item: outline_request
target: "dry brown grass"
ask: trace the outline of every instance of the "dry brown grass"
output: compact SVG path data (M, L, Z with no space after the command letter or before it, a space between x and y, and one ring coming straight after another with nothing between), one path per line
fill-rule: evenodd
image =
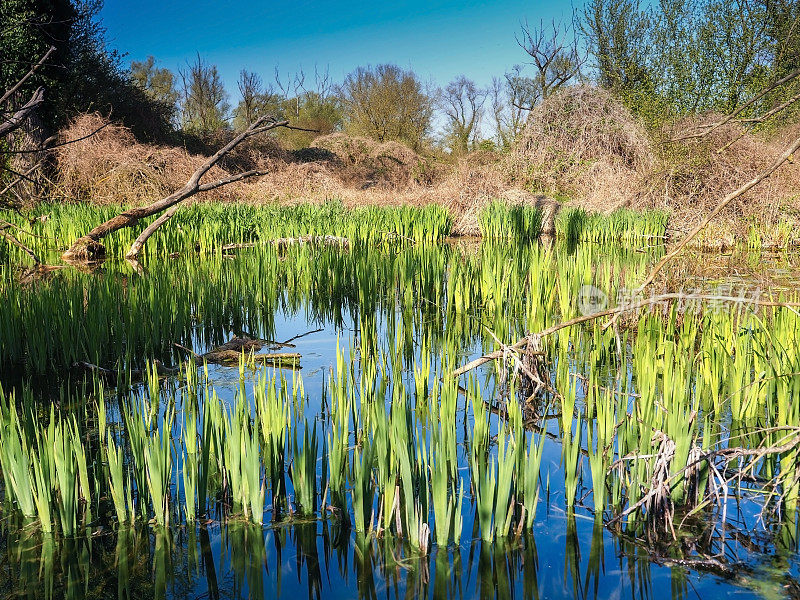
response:
M607 91L594 87L582 85L566 89L550 97L531 112L522 135L509 158L510 173L516 182L532 190L556 196L562 195L579 200L583 207L594 210L606 210L637 201L643 175L653 167L653 147L647 132L628 110Z
M140 204L153 201L167 195L184 184L205 157L190 154L183 149L138 143L129 129L117 124L108 124L96 134L81 141L60 147L55 151L58 168L58 187L55 193L66 201L89 201L99 204L125 203ZM60 134L64 140L77 139L84 137L105 123L99 115L91 114L78 117ZM219 189L218 198L233 199L239 186L229 186ZM208 181L224 177L228 173L219 167L214 167L208 174Z
M342 133L334 133L316 138L311 146L325 151L332 174L346 186L361 189L376 187L387 189L405 189L415 185L432 185L439 175L430 162L403 144L391 141L381 143L368 138L347 135Z
M744 130L737 123L730 123L703 137L675 142L669 140L698 126L719 120L721 116L711 114L681 121L654 136L650 135L631 113L607 91L588 86L577 86L556 94L532 111L521 139L509 158L510 172L516 183L535 190L568 196L574 204L590 210L609 211L619 207L664 209L672 212L672 225L678 230L691 228L718 204L724 196L755 176L778 157L788 141L800 133L800 124L795 131L784 130L772 139ZM800 165L786 165L756 189L731 204L699 241L703 245L730 245L747 234L753 222L765 234L780 225L785 233L787 222L796 222L800 209Z
M653 139L629 112L605 91L582 85L552 97L533 111L520 142L509 156L478 151L449 164L427 158L396 142L382 143L338 133L317 138L312 148L287 153L274 138L266 136L243 146L208 174L211 180L242 170L257 168L269 170L268 176L231 185L200 196L198 200L269 202L319 202L337 198L347 206L408 204L417 206L435 203L446 206L454 215L456 233L477 234L479 211L494 198L544 207L546 228L560 205L546 197L564 193L574 205L591 210L608 211L620 206L667 209L673 213L672 225L678 230L690 228L726 194L760 171L779 154L787 141L800 133L800 124L770 139L742 131L737 124L729 124L704 138L675 143L667 141L677 132L719 118L717 114L682 122ZM167 195L182 185L206 155L225 143L232 133L224 133L217 139L205 140L206 153L191 153L181 148L138 143L128 128L112 123L90 138L57 149L58 181L56 196L68 201L144 204ZM785 236L786 222L796 223L800 214L800 164L786 165L750 194L733 203L699 242L708 245L727 245L746 235L751 223L756 222L767 232L780 223ZM64 140L80 138L105 123L98 115L82 115L60 134ZM715 151L737 140L721 154Z
M687 229L697 223L707 214L728 194L752 179L780 156L788 142L788 132L782 131L780 135L771 137L745 130L738 123L729 123L702 137L674 142L670 140L701 125L718 121L721 115L709 114L702 117L683 119L664 132L664 139L659 145L658 164L647 179L649 188L642 198L641 206L664 208L671 210L675 227ZM737 240L747 236L750 226L754 225L765 234L767 243L779 243L770 238L779 226L785 231L787 223L795 223L800 209L800 168L795 164L786 164L759 186L730 204L699 240L700 244L714 246L732 245Z

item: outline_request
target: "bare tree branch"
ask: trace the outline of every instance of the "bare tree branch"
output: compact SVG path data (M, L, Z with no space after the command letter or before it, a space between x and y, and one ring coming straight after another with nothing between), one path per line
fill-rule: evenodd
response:
M0 97L0 104L5 102L39 69L56 49L55 46L51 46L38 62L14 85Z
M705 137L722 126L734 120L745 110L757 102L771 92L800 75L800 69L797 69L764 89L758 94L748 101L740 106L724 118L714 123L703 125L697 128L692 132L672 138L670 141L674 142ZM797 96L795 96L784 106L780 106L764 115L761 119L762 120L779 112L797 100ZM745 119L740 122L746 123L755 121Z
M0 137L4 137L12 132L21 126L32 112L38 108L44 101L44 87L39 87L34 93L29 101L7 119L0 123Z
M224 156L243 141L261 133L280 127L288 127L288 121L277 121L272 117L263 116L255 121L244 131L239 134L205 161L192 175L184 186L169 196L147 206L130 209L96 227L84 236L75 241L72 245L62 256L63 260L82 261L103 257L105 250L99 240L109 234L122 228L134 226L142 219L158 214L178 204L187 198L200 192L210 190L244 178L262 174L258 171L251 171L212 183L200 184L201 178ZM160 222L164 223L168 217Z
M652 283L657 275L669 261L673 258L718 214L735 199L740 197L766 179L784 163L790 160L795 152L800 148L800 136L769 166L740 188L729 194L693 229L689 233L675 248L664 256L656 265L642 284L635 290L639 292Z
M533 340L539 340L556 332L569 327L608 316L617 316L622 313L631 312L647 306L669 302L678 302L686 299L735 303L742 303L742 298L738 297L702 294L667 293L610 309L580 316L552 326L537 333L526 336L511 346L507 346L502 349L482 356L466 364L450 373L450 377L457 377L486 363L502 358L509 349L516 351L524 350ZM788 307L793 308L800 307L800 302L776 302L753 298L746 301L759 306L774 307Z

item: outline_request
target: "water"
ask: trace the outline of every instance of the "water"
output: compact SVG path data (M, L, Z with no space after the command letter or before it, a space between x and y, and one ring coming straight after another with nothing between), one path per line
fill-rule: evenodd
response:
M6 502L1 527L0 597L235 598L410 598L621 598L800 597L796 520L761 521L758 500L745 496L729 499L724 523L717 509L687 516L674 538L650 538L641 530L606 527L591 509L591 476L584 456L575 509L566 509L559 419L539 406L546 438L541 466L541 494L533 530L490 543L482 542L469 492L462 508L464 534L458 544L436 546L422 557L392 535L367 538L342 524L335 511L324 508L314 517L295 517L262 526L250 525L219 507L198 525L116 527L98 517L81 536L72 539L43 535L31 523L23 527ZM65 288L88 289L91 300L126 296L119 305L147 325L148 335L130 330L126 336L83 322L81 332L102 331L105 336L97 348L81 339L74 323L54 321L49 344L57 357L59 340L77 340L92 361L112 368L117 360L133 367L152 357L174 364L183 353L171 345L176 341L201 353L243 331L275 342L292 339L301 358L306 420L322 427L326 419L328 388L338 349L361 365L365 348L386 354L396 350L407 390L414 392L413 370L425 346L434 351L446 348L451 335L458 338L457 365L494 348L492 335L511 342L540 323L552 324L551 315L530 314L530 291L505 301L491 293L489 284L476 293L482 301L464 315L449 311L443 276L456 262L475 259L470 250L433 248L344 253L299 249L277 259L274 253L244 252L234 259L195 264L191 259L157 266L141 279L124 275L112 264L104 275L63 275ZM566 253L566 263L635 276L653 258L614 250L590 248ZM5 386L36 381L38 396L55 398L66 381L50 374L46 381L17 364L6 363ZM233 406L242 385L239 369L210 365L209 378L223 404ZM457 414L459 474L468 477L467 444L474 417L461 397ZM479 376L486 399L496 405L502 392L488 367ZM529 262L531 255L491 249L482 260ZM558 357L576 371L591 349L575 347ZM245 397L251 400L258 373L246 372ZM184 391L177 378L162 384L163 391L178 386L179 410ZM445 370L434 354L431 383ZM178 291L172 300L162 280ZM144 386L134 384L132 394L145 394ZM139 286L144 299L130 300ZM502 417L494 413L490 418L496 428ZM620 288L626 284L621 276L612 278ZM507 272L505 284L519 275Z

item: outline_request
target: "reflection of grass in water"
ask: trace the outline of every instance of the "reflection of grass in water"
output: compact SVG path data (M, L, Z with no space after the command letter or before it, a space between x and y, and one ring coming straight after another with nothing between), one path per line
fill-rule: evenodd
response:
M283 262L272 249L259 250L229 266L182 261L152 270L153 281L65 274L18 293L16 305L0 308L4 321L35 336L34 320L63 288L79 298L87 288L95 301L118 304L101 322L56 320L57 339L69 339L82 326L100 336L111 321L111 334L123 319L142 319L141 350L168 344L170 330L186 336L199 318L209 328L205 338L221 337L235 319L258 332L268 331L281 302L336 321L332 306L382 315L392 339L379 339L377 319L359 319L361 335L351 348L338 351L326 395L329 414L319 416L324 452L313 441L317 415L305 415L300 380L289 382L260 370L251 398L245 392L251 371L240 368L241 392L230 409L223 409L210 380L191 365L177 379L178 385L162 386L152 368L145 383L121 404L121 416L85 399L101 393L99 383L90 394L67 392L52 416L31 413L33 395L23 396L25 410L13 411L10 395L3 400L0 448L7 503L47 530L47 511L56 533L80 532L91 520L113 529L126 520L177 525L203 515L256 524L265 519L293 523L297 514L330 515L332 526L343 528L352 521L362 548L396 539L410 561L425 554L431 539L439 552L461 539L462 518L477 512L475 538L512 541L534 525L543 442L529 428L558 419L564 469L550 474L564 479L567 505L584 511L584 454L588 454L595 515L618 514L654 491L654 481L665 489L629 516L626 531L635 536L674 511L702 511L716 482L710 477L712 461L699 450L789 444L783 452L740 456L737 466L759 474L786 514L794 515L797 500L796 457L800 360L798 315L790 310L678 312L674 307L644 314L619 333L592 323L543 340L547 356L559 359L551 377L558 397L533 398L533 405L518 405L512 362L482 380L472 377L463 390L442 374L463 361L464 346L476 342L493 351L496 341L483 328L505 341L574 313L577 290L589 283L613 292L623 271L635 281L640 264L612 255L598 268L599 251L577 247L574 255L532 246L507 249L487 243L476 256L463 256L451 249L406 247L396 254L294 248ZM194 300L185 314L177 295L169 296L168 280ZM18 480L50 493L39 506ZM717 424L729 421L740 437L728 441ZM267 292L249 281L254 270L270 282ZM24 354L21 335L5 352ZM51 343L47 350L54 357L70 350ZM99 340L86 340L91 352L101 352ZM61 447L53 461L42 450ZM161 320L149 329L145 318L156 315ZM116 358L147 356L127 350ZM181 279L171 278L180 267L189 275ZM498 397L510 401L486 407ZM119 311L120 297L131 303ZM686 470L694 459L700 468Z

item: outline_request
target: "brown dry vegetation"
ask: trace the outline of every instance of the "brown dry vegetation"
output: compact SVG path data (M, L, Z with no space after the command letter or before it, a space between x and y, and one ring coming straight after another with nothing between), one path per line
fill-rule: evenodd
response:
M771 136L745 131L741 125L733 122L717 129L707 136L675 142L670 140L701 125L718 121L722 115L710 114L680 121L654 134L647 131L623 105L604 90L587 86L575 86L552 96L531 112L522 137L509 158L511 175L519 185L554 195L563 195L572 199L572 203L588 210L607 211L623 206L635 209L668 209L674 229L688 229L714 208L724 196L751 179L779 156L794 133L786 130ZM797 221L800 210L800 165L788 163L761 185L731 204L698 242L705 245L728 245L747 234L750 224L755 222L762 232L775 235L768 242L780 243Z
M581 206L589 210L610 210L619 206L635 204L641 194L643 178L651 171L654 161L653 145L644 127L632 116L630 112L607 91L594 87L581 85L554 94L531 111L521 137L509 158L510 171L515 181L523 186L545 194L568 197L579 201Z
M521 139L509 155L479 151L449 163L422 156L398 142L381 143L365 138L336 133L317 138L310 148L288 153L270 136L244 144L210 173L212 179L245 169L268 169L270 175L222 188L201 197L207 200L263 202L284 202L340 200L347 206L439 203L451 209L458 233L478 234L477 217L481 208L493 199L544 206L548 225L559 205L548 197L568 197L571 205L604 212L622 206L634 209L654 208L670 210L674 229L687 229L715 206L724 195L751 178L779 155L786 140L800 132L785 129L771 138L742 131L741 126L732 122L703 138L670 143L675 134L720 118L715 114L684 121L653 135L607 92L591 86L575 86L550 97L531 113ZM138 143L128 129L111 123L94 136L57 149L58 179L57 196L68 201L141 204L161 198L181 186L205 156L187 149ZM800 215L800 164L784 165L771 179L731 205L700 241L704 244L724 245L746 235L751 222L784 239ZM63 139L81 138L104 123L98 115L83 115L62 132ZM209 151L225 143L232 133L222 133L218 139L205 141Z

